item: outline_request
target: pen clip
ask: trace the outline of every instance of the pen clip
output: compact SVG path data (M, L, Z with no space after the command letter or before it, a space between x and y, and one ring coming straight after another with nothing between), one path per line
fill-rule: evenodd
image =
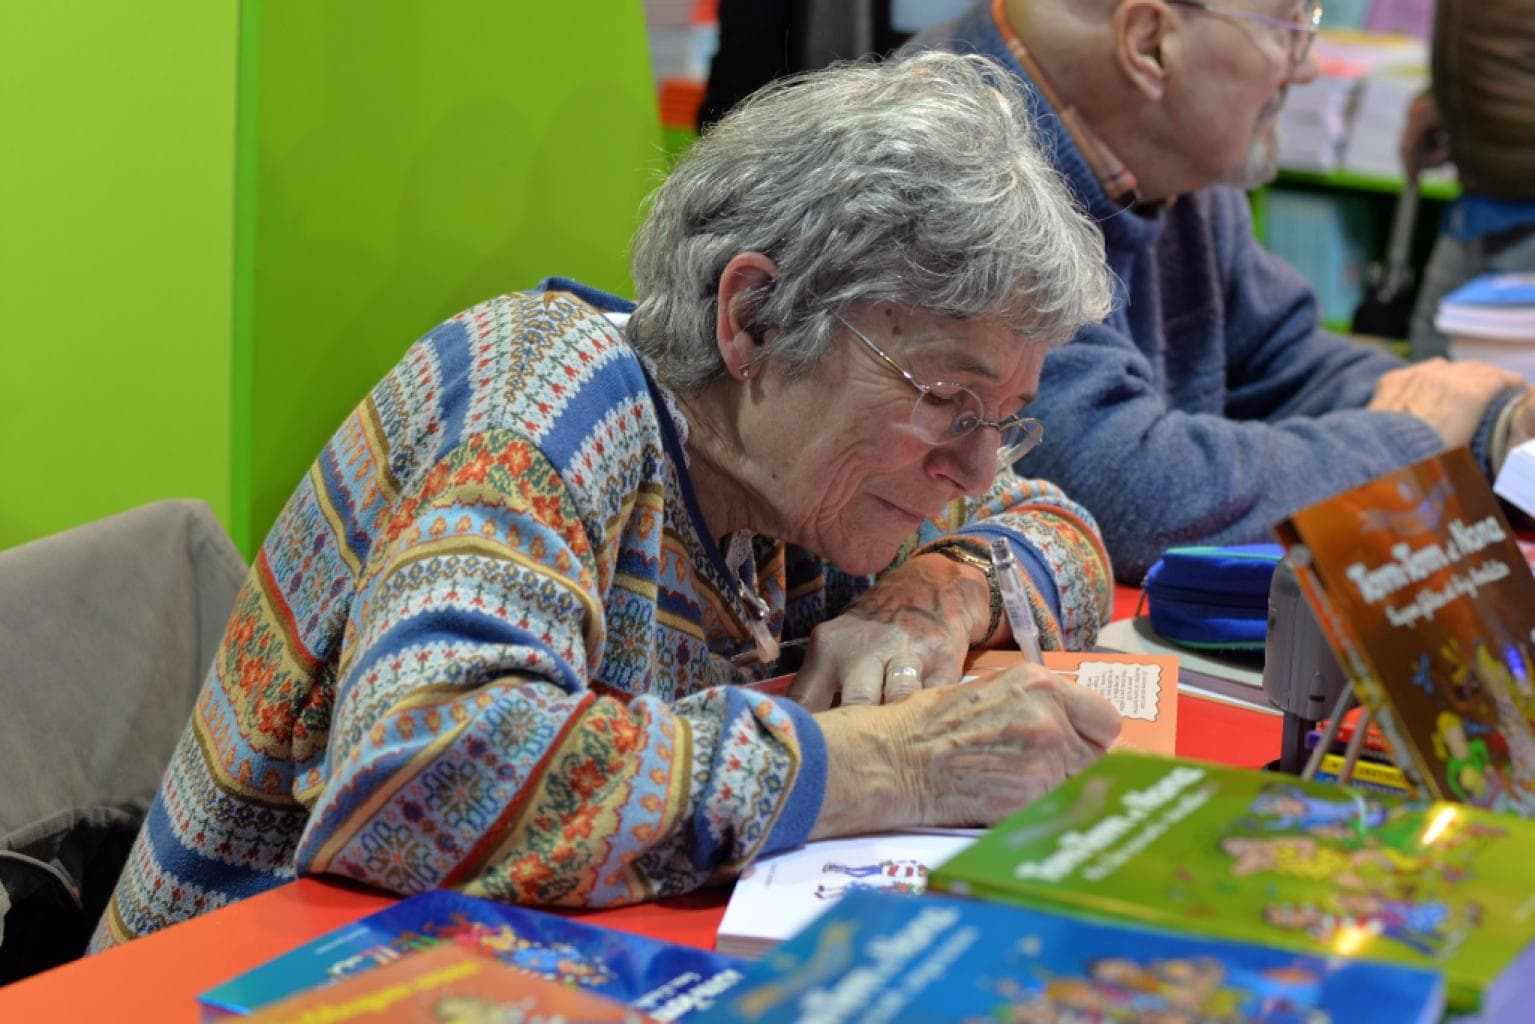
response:
M1000 538L990 540L989 552L995 578L999 588L1004 609L1013 634L1014 641L1025 659L1036 664L1042 663L1037 627L1027 597L1019 566L1008 541Z
M765 664L770 664L778 660L780 651L779 643L768 627L767 621L770 611L767 604L742 580L737 578L737 594L747 611L745 623L755 643L758 660Z

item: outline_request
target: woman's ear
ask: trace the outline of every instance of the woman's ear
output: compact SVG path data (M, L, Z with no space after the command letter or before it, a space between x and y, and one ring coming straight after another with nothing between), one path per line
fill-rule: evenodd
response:
M727 372L735 379L744 380L750 376L752 364L758 354L762 339L754 337L747 326L750 296L770 285L776 277L776 265L770 257L758 252L742 252L731 258L721 273L718 290L716 341Z
M1114 38L1114 59L1127 80L1150 102L1161 101L1166 89L1169 48L1175 49L1178 43L1176 28L1171 12L1162 0L1130 0L1116 7L1112 19Z

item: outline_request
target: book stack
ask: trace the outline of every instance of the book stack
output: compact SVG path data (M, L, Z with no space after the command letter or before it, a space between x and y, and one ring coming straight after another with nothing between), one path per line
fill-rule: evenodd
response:
M939 891L1234 943L1250 943L1313 957L1349 957L1444 975L1447 1009L1483 1024L1527 1021L1535 984L1535 903L1528 880L1528 853L1535 848L1535 822L1452 803L1424 803L1351 791L1279 775L1113 751L1102 760L994 829L930 874L930 887ZM1415 1020L1404 1011L1399 1017L1335 1016L1330 1020ZM1298 1016L1243 1019L1309 1020Z
M1358 81L1346 135L1339 157L1338 170L1374 177L1397 179L1403 175L1398 144L1410 102L1426 87L1428 78L1427 49L1421 38L1372 32L1335 32L1319 37L1317 47L1332 63L1351 68Z
M1435 319L1435 328L1450 338L1450 355L1456 359L1477 359L1520 373L1535 383L1535 273L1480 275L1442 299Z
M1324 62L1321 42L1317 44L1319 73L1315 81L1289 95L1278 116L1279 133L1278 164L1288 169L1324 173L1337 170L1341 148L1347 135L1351 107L1362 73L1351 65Z

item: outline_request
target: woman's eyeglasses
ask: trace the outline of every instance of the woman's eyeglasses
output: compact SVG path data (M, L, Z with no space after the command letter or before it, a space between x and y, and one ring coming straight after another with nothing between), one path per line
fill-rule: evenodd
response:
M994 428L1000 433L1000 441L996 457L998 468L1007 467L1037 446L1043 440L1043 425L1039 420L1018 414L1000 419L989 419L978 396L966 386L942 381L923 382L899 365L877 345L841 316L836 318L878 358L917 392L909 422L917 436L930 445L941 446L956 442L982 427Z

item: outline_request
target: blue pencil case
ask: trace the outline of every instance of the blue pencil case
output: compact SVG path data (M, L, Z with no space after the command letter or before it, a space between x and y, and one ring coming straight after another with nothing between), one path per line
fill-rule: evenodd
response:
M1264 650L1267 627L1269 588L1284 548L1277 544L1250 544L1246 545L1176 547L1168 549L1150 569L1144 583L1149 618L1154 631L1171 643L1198 649Z

